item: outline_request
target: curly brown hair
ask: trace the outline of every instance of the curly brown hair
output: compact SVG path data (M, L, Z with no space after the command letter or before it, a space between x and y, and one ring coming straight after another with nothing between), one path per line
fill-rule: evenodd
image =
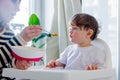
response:
M71 19L69 23L69 25L74 26L78 26L81 30L82 28L86 30L91 29L93 30L93 34L90 38L91 40L95 40L93 39L97 38L97 34L101 31L99 31L99 26L97 20L92 16L88 14L84 13L77 13L79 14L75 14Z

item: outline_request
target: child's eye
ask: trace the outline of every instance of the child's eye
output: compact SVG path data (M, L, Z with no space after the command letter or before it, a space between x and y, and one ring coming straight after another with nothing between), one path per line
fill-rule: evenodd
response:
M74 27L76 28L70 28L69 31L71 31L76 32L78 28Z
M78 28L73 28L73 31L76 31L77 29Z

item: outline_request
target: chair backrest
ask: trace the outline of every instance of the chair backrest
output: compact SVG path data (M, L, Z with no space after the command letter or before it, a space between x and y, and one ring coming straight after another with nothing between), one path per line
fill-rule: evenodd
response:
M111 52L109 47L105 41L99 38L98 38L94 40L93 39L92 44L105 51L106 55L106 59L105 64L107 68L112 68L112 61L111 56Z

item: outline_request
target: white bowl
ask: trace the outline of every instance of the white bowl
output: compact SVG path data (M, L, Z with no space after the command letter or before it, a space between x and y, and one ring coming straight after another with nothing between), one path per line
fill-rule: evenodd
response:
M40 61L42 58L44 54L44 51L40 49L32 47L22 46L12 46L12 50L13 56L17 59L25 60L32 61Z

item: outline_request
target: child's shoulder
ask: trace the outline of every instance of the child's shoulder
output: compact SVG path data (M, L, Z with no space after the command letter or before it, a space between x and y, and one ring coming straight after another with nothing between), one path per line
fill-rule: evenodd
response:
M103 55L105 55L105 50L102 49L98 47L93 45L94 49L94 53L96 54L97 53Z
M94 45L92 45L94 50L102 51L104 50Z

